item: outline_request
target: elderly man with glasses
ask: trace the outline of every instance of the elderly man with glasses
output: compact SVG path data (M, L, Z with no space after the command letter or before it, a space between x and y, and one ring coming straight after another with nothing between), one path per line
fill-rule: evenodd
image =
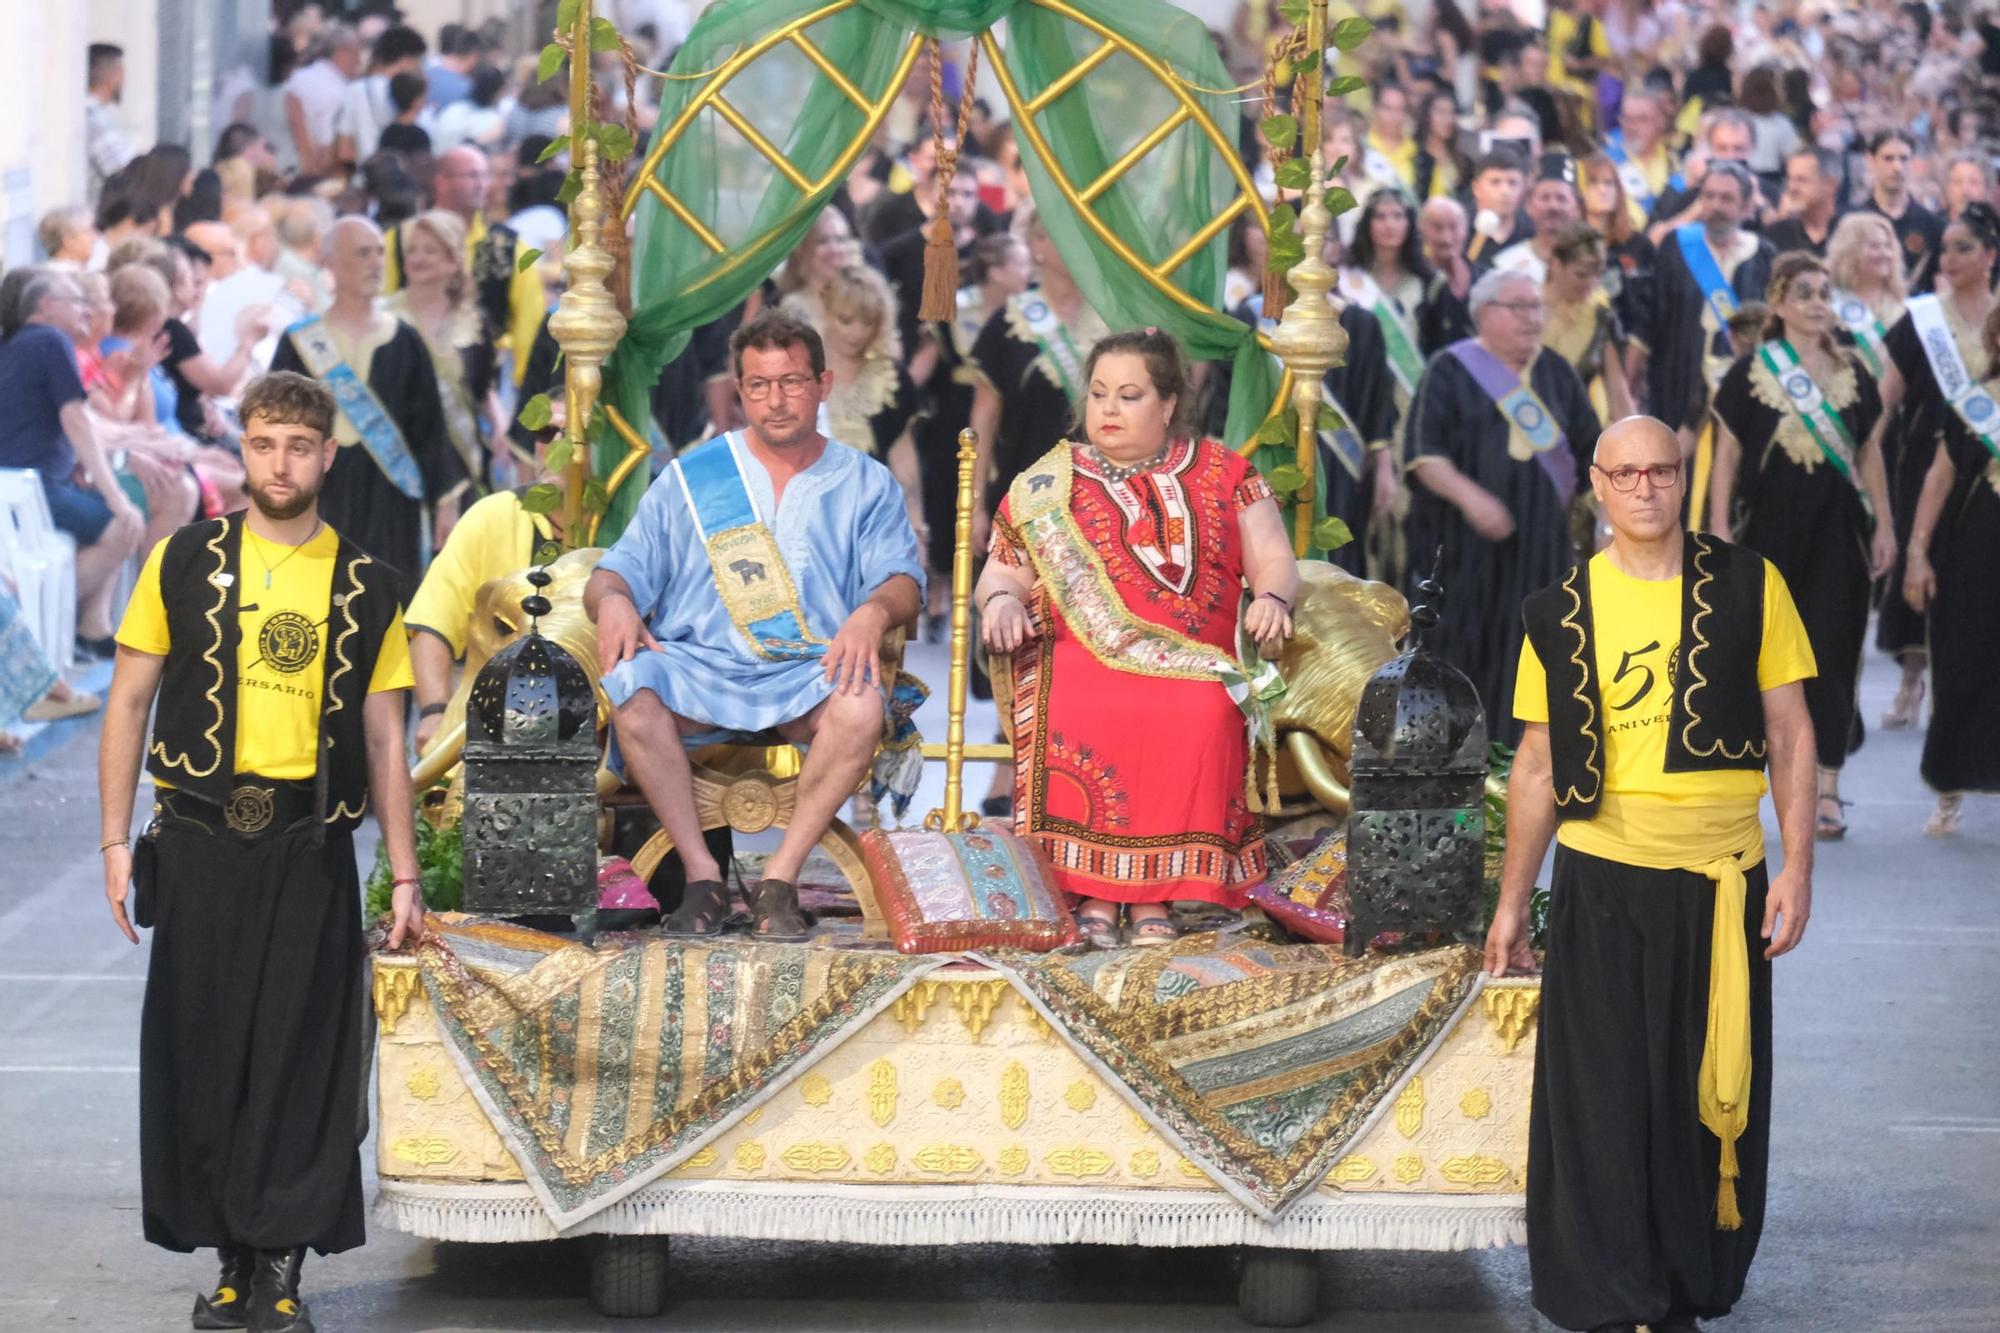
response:
M878 666L883 636L894 627L912 625L923 605L924 561L897 482L886 466L817 430L820 403L833 387L820 337L811 325L782 310L766 310L731 338L731 354L747 425L688 450L654 480L631 523L586 585L585 605L597 625L598 651L623 761L682 856L688 883L680 906L665 922L670 935L718 934L729 914L729 893L697 816L686 746L752 740L768 732L809 746L789 827L749 898L758 940L804 938L795 885L804 861L869 768L888 721L889 686Z
M1451 344L1431 358L1406 417L1406 458L1414 481L1408 531L1412 571L1426 574L1439 551L1446 603L1431 645L1471 676L1486 706L1490 736L1511 743L1520 730L1508 711L1522 631L1514 610L1528 593L1557 577L1572 560L1568 513L1600 422L1574 369L1560 356L1543 348L1543 304L1538 283L1528 274L1495 269L1472 285L1469 303L1478 334Z
M1533 971L1528 925L1530 895L1552 835L1556 839L1527 1163L1527 1212L1534 1305L1561 1328L1602 1333L1690 1333L1740 1299L1764 1220L1772 1079L1771 960L1797 946L1810 913L1816 744L1802 682L1816 673L1808 637L1782 575L1758 553L1680 526L1685 470L1675 433L1653 417L1629 417L1604 432L1590 467L1591 485L1614 535L1610 546L1528 598L1513 713L1527 726L1512 768L1501 895L1485 946L1488 972ZM1781 871L1768 874L1759 804L1772 791L1785 854Z

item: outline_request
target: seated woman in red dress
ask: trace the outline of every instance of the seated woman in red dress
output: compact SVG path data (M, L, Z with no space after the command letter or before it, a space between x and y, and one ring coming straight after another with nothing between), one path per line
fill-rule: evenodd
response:
M1299 572L1272 492L1250 464L1223 445L1193 437L1186 422L1193 398L1185 360L1171 336L1149 330L1116 334L1097 343L1085 364L1084 444L1062 443L1016 477L995 521L989 560L976 593L990 652L1011 655L1014 673L1015 827L1047 850L1059 885L1078 898L1083 933L1098 948L1120 942L1120 910L1130 913L1129 944L1163 944L1175 938L1168 903L1194 899L1237 909L1267 870L1262 826L1249 801L1250 715L1276 682L1268 663L1289 635ZM1238 660L1239 615L1254 645L1248 661Z

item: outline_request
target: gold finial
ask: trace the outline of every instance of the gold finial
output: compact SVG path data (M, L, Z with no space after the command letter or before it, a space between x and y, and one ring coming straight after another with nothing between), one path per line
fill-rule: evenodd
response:
M550 332L563 351L565 371L566 433L573 447L565 478L564 532L574 545L585 539L582 494L589 471L588 423L602 390L602 365L622 337L628 325L606 281L616 264L615 257L601 245L605 205L599 183L598 150L595 140L585 137L576 146L582 183L570 206L571 243L563 262L567 286L550 321Z
M1293 376L1292 405L1298 416L1297 465L1309 484L1314 479L1317 456L1317 421L1323 375L1333 367L1343 363L1348 340L1328 295L1338 281L1338 274L1325 260L1323 252L1334 218L1325 205L1325 164L1323 151L1315 145L1311 158L1311 173L1298 223L1305 256L1287 274L1295 294L1271 338L1272 349ZM1303 488L1295 510L1295 550L1302 556L1310 546L1316 507L1312 489Z

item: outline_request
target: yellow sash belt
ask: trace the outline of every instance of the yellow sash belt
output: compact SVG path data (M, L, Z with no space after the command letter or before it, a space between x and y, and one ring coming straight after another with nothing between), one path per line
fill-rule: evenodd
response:
M1736 1231L1741 1225L1735 1183L1740 1174L1735 1143L1747 1127L1751 1079L1751 1029L1748 944L1744 924L1747 885L1743 871L1764 858L1763 832L1756 801L1678 802L1650 799L1626 800L1607 792L1596 818L1562 823L1558 842L1586 854L1643 868L1693 871L1714 881L1716 887L1706 1036L1697 1082L1700 1121L1721 1140L1721 1159L1717 1206L1717 1228Z

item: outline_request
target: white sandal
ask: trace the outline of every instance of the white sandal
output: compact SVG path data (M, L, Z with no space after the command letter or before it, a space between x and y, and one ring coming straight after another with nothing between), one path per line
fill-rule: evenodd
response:
M1935 807L1924 826L1924 835L1934 838L1952 837L1957 833L1963 802L1963 793L1946 793L1939 796Z

